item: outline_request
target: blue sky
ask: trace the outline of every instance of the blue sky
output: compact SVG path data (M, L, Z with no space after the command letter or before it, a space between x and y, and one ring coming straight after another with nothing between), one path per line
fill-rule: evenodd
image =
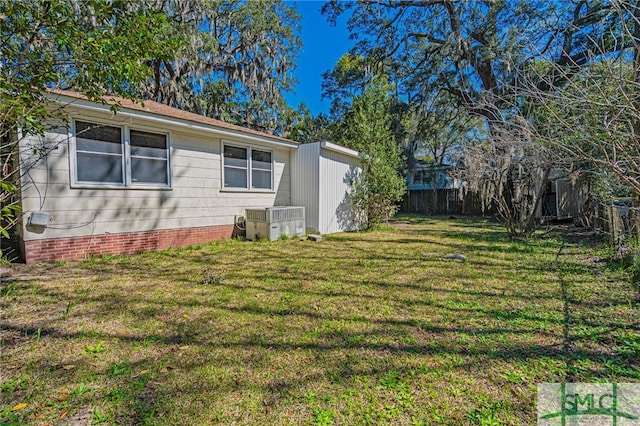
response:
M322 72L331 69L336 61L352 47L352 41L348 37L345 19L341 19L336 27L332 27L320 13L320 9L325 2L313 0L297 0L297 8L302 18L301 27L302 25L301 36L303 43L303 49L299 52L295 74L299 81L295 90L296 94L287 94L285 97L291 106L295 108L303 101L315 116L320 113L328 113L331 103L326 99L321 102L321 94Z

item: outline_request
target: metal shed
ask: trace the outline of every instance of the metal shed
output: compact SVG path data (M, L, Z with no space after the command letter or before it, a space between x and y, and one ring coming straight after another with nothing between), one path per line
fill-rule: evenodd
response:
M292 195L291 200L292 205L305 207L307 231L325 234L346 231L359 230L364 224L363 215L355 209L351 202L351 183L355 177L361 173L361 158L358 152L330 142L316 142L301 145L292 153L291 166Z

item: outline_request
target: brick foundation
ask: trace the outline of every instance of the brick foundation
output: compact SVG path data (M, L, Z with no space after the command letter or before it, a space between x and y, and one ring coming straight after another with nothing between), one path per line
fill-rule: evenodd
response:
M163 249L171 247L180 247L206 243L218 239L230 238L235 235L234 230L234 225L215 226L151 231L105 234L91 236L25 241L24 246L25 259L26 263L31 263L64 260L80 260L92 255L117 254L130 254Z

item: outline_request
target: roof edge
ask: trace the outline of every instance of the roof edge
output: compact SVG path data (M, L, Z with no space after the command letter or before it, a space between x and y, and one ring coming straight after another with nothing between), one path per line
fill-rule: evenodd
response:
M89 100L83 93L54 89L49 89L47 97L53 101L60 103L65 103L82 108L105 112L112 112L110 107L117 104L121 109L116 113L125 116L131 116L143 119L168 122L175 125L187 128L219 133L225 136L230 136L293 148L298 147L299 143L288 139L214 119L147 100L139 100L140 103L127 99L114 96L103 96L104 104Z
M320 148L325 149L339 153L358 159L362 159L363 157L361 153L352 149L330 142L326 141L320 142Z

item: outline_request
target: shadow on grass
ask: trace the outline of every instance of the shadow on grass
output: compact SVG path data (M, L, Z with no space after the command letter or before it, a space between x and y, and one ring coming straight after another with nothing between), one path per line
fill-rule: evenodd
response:
M114 422L144 424L159 413L169 416L178 400L196 412L224 401L246 402L257 398L263 416L293 406L300 408L303 394L340 383L342 387L331 396L338 401L345 386L362 393L379 391L381 380L393 374L405 377L425 376L425 382L455 390L447 380L461 377L464 394L473 399L483 385L492 386L491 398L510 398L532 412L529 388L537 381L613 379L640 380L638 360L631 351L616 353L626 336L639 331L634 318L613 318L600 313L607 309L626 313L626 293L614 291L605 299L591 296L592 271L571 257L553 259L533 255L551 253L557 243L541 243L530 249L523 243L512 243L490 224L479 230L467 230L473 222L455 221L450 230L428 229L429 223L448 224L447 219L413 219L409 229L367 234L343 234L315 244L293 241L262 244L231 242L136 256L97 259L60 268L62 277L41 282L31 278L2 282L0 304L30 316L0 318L4 354L24 354L34 375L55 371L50 380L57 385L86 379L45 353L26 349L38 339L62 348L105 341L107 348L120 351L131 373L114 376L108 369L94 373L108 390L95 392L95 399L114 398L121 387L126 401ZM75 355L76 370L90 374L98 363L115 363L110 353L94 357ZM204 268L225 271L225 281L215 285L199 284ZM463 264L445 262L440 256L463 249L478 256ZM532 285L525 277L542 269L541 282ZM477 253L489 253L496 249L504 259L480 258ZM518 369L533 369L520 381ZM515 397L501 395L503 386L511 390ZM23 367L14 361L10 371L19 371ZM249 422L238 413L235 422ZM32 308L26 305L35 300L42 304Z

